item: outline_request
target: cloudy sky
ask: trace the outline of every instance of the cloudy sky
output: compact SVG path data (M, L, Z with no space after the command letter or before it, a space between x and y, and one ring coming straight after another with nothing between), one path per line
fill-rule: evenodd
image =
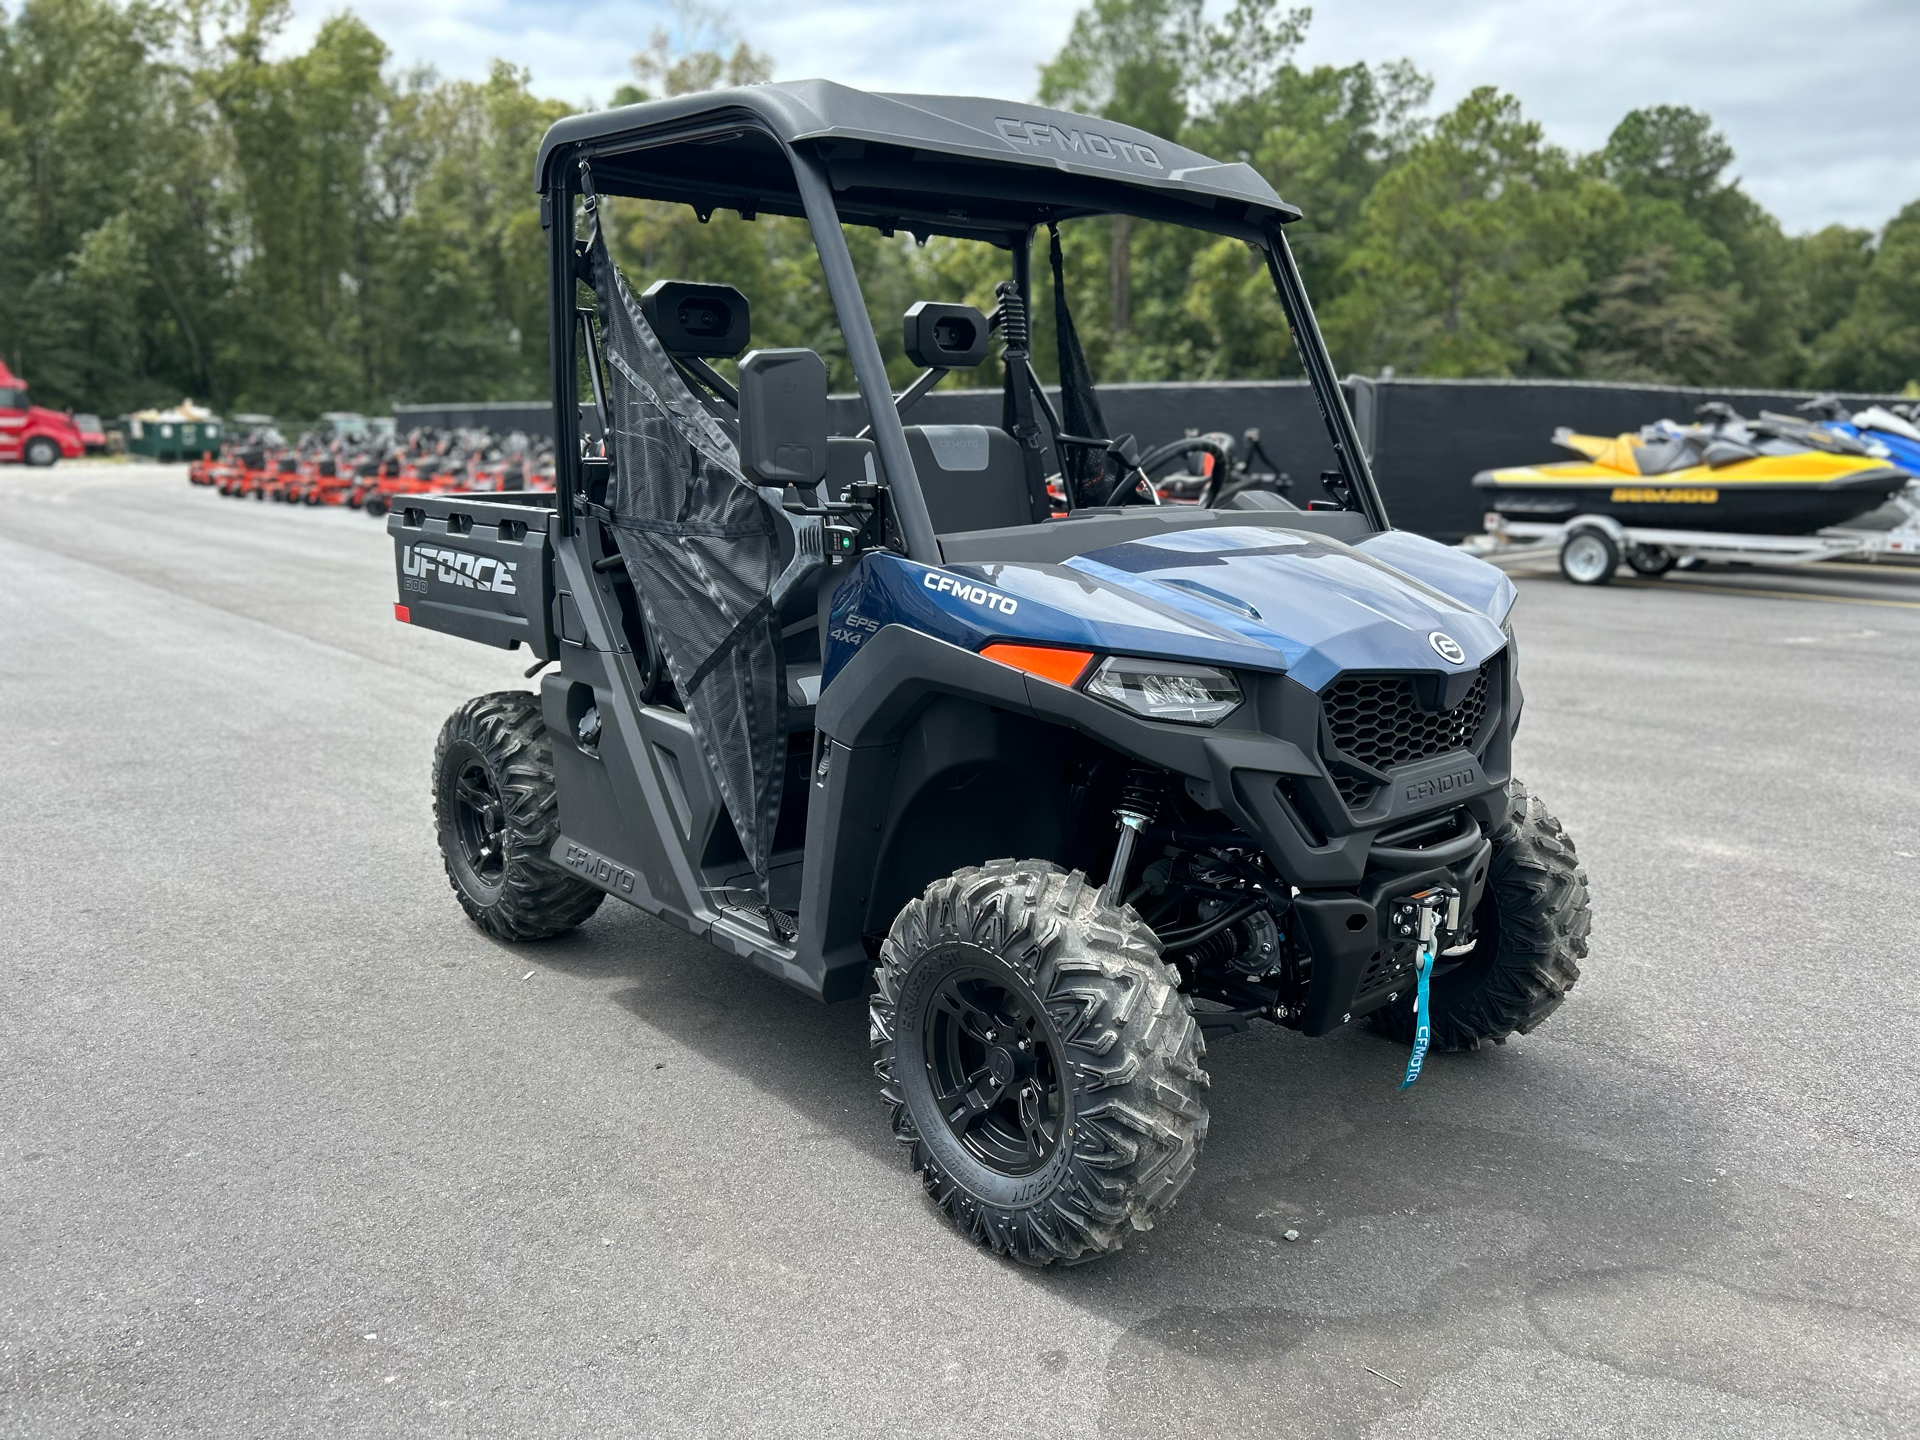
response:
M1596 148L1625 110L1650 103L1682 103L1708 111L1733 141L1743 184L1794 232L1838 222L1875 228L1920 194L1920 124L1911 99L1920 62L1920 4L1913 0L1497 0L1351 0L1319 5L1302 60L1337 64L1408 57L1436 79L1435 105L1446 106L1477 85L1494 84L1517 95L1557 142L1576 149ZM1031 98L1038 64L1059 49L1079 0L970 4L945 0L735 0L733 20L755 46L774 55L777 78L824 77L863 87ZM588 0L564 5L521 0L359 0L351 5L386 40L402 63L429 63L448 76L477 77L497 55L529 68L537 90L577 104L604 99L627 77L625 61L671 12L650 0ZM302 46L341 0L297 0L287 45Z

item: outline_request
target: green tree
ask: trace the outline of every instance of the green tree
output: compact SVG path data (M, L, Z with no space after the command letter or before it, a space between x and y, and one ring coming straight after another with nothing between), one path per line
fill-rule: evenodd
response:
M252 0L242 26L226 40L228 58L205 82L229 133L245 199L248 253L239 288L240 312L226 334L221 357L236 404L255 407L272 401L310 416L323 408L376 403L382 389L380 280L399 216L375 183L374 150L389 121L392 91L383 74L388 51L374 34L349 13L327 20L307 53L269 60L267 48L287 15L284 0Z
M1187 121L1187 87L1197 58L1208 49L1201 0L1098 0L1078 13L1061 54L1040 69L1040 96L1043 102L1073 108L1169 138L1178 138ZM1133 328L1133 218L1122 215L1102 223L1108 231L1109 265L1108 326L1118 336Z
M1802 341L1811 348L1851 311L1860 287L1873 261L1875 236L1871 231L1832 224L1817 232L1797 237L1792 242L1798 294L1799 330Z
M1226 97L1190 127L1190 141L1206 154L1250 162L1304 216L1288 227L1287 237L1317 307L1328 307L1350 283L1345 263L1353 247L1361 208L1380 178L1402 159L1424 130L1419 114L1431 92L1431 82L1405 61L1375 66L1318 67L1304 71L1284 61L1259 86ZM1237 242L1223 238L1194 256L1184 306L1205 330L1203 374L1220 376L1294 374L1300 370L1273 288L1259 255Z
M382 364L386 391L395 400L420 401L460 394L483 400L522 398L546 389L547 334L546 245L528 162L545 130L566 113L565 106L530 95L525 72L497 60L486 82L437 83L417 75L392 107L390 131L375 152L385 192L412 197L394 228L390 263L382 277Z
M1847 313L1819 343L1814 372L1820 383L1844 389L1867 391L1913 390L1920 381L1920 201L1908 205L1884 228Z
M206 340L218 324L226 280L216 253L228 221L209 116L172 52L182 39L181 19L168 7L101 0L37 0L12 17L0 12L0 352L32 382L39 403L108 409L212 389Z
M1310 284L1324 297L1332 291L1350 222L1366 194L1419 127L1412 117L1429 93L1426 80L1405 63L1302 70L1292 61L1312 13L1266 0L1239 0L1216 22L1189 0L1101 0L1080 13L1059 56L1041 70L1040 98L1160 133L1217 158L1248 162L1309 214L1293 233ZM1065 242L1073 303L1091 363L1108 378L1147 379L1284 372L1295 367L1283 320L1258 257L1232 241L1211 242L1205 234L1119 218L1070 224ZM1105 286L1089 283L1102 271Z
M1247 87L1223 95L1192 123L1186 139L1206 155L1251 163L1284 199L1302 209L1303 218L1288 227L1288 236L1312 293L1326 301L1335 295L1362 204L1383 175L1400 161L1425 129L1420 115L1431 94L1431 80L1406 61L1301 70L1285 59Z
M1795 318L1797 280L1793 248L1772 218L1725 175L1734 162L1734 150L1707 115L1685 107L1657 106L1628 113L1597 158L1600 171L1626 198L1625 209L1589 243L1587 262L1598 281L1583 299L1587 374L1702 383L1708 374L1719 383L1784 384L1796 377L1803 356ZM1593 319L1603 307L1610 319Z
M1346 262L1349 286L1324 312L1329 341L1340 364L1371 370L1384 365L1430 375L1565 374L1571 367L1575 335L1563 312L1586 283L1581 244L1619 199L1612 187L1581 172L1564 152L1546 143L1538 125L1523 118L1517 101L1488 87L1471 93L1378 182L1362 207L1356 246Z
M1587 369L1616 379L1706 385L1721 384L1736 356L1731 317L1737 305L1733 289L1712 290L1675 281L1676 255L1669 247L1657 245L1635 253L1617 270L1592 288L1590 306L1580 317Z
M300 418L324 408L543 393L546 358L545 240L526 168L540 135L566 108L531 94L526 72L500 63L480 82L395 72L380 38L349 12L332 17L302 53L285 52L286 0L28 0L0 11L0 351L42 402L112 412L188 396ZM1790 239L1734 178L1732 148L1704 114L1671 105L1628 113L1599 153L1576 159L1549 145L1511 99L1483 89L1437 121L1426 118L1429 82L1406 62L1303 68L1295 60L1311 14L1270 0L1240 0L1211 17L1201 0L1091 0L1039 78L1040 96L1254 167L1305 214L1288 231L1340 362L1429 374L1549 374L1890 388L1920 379L1920 214L1911 206L1876 236L1840 227ZM1094 369L1106 381L1290 374L1293 352L1259 255L1240 242L1142 221L1086 218L1062 225L1069 297ZM810 345L828 358L836 386L852 385L839 331L804 224L621 200L606 208L613 250L638 284L667 276L735 282L752 298L756 343ZM906 379L898 316L914 298L964 299L988 309L1009 257L989 244L847 231L891 376ZM773 66L718 12L686 3L639 54L619 102L766 79ZM1036 256L1036 363L1052 369L1051 284L1043 248Z
M1608 177L1632 196L1673 202L1687 213L1705 219L1720 211L1720 227L1739 223L1738 207L1721 178L1734 159L1734 149L1721 133L1713 129L1710 117L1686 107L1663 105L1629 112L1611 134L1601 158Z

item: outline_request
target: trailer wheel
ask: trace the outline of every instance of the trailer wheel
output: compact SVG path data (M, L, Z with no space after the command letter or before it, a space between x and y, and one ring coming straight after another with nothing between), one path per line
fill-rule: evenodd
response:
M604 896L550 859L550 849L560 830L550 744L537 696L524 692L501 692L473 698L456 710L443 727L434 758L434 813L448 879L466 913L483 929L503 940L542 939L570 931L594 913Z
M50 438L43 436L38 436L29 440L24 447L22 457L26 465L36 467L51 467L62 457L58 444Z
M1115 909L1077 872L1066 874L1048 862L999 860L937 881L899 913L882 948L871 1014L877 1069L894 1131L933 1202L960 1231L981 1246L1031 1265L1082 1262L1119 1249L1132 1231L1149 1229L1189 1182L1206 1135L1204 1041L1151 932L1130 909Z
M1463 955L1440 955L1430 986L1432 1049L1451 1051L1476 1049L1484 1042L1503 1043L1510 1034L1532 1031L1557 1009L1579 977L1579 961L1587 957L1590 916L1587 883L1572 841L1556 818L1516 780L1508 785L1515 804L1508 821L1493 837L1488 881L1474 919L1475 941ZM1405 1045L1415 1037L1410 995L1371 1016L1374 1028Z
M1590 527L1576 530L1563 541L1559 554L1559 566L1565 578L1576 585L1598 585L1610 583L1620 563L1620 554L1612 539L1603 531Z
M1677 557L1662 547L1646 545L1637 545L1629 548L1625 557L1628 564L1637 574L1651 578L1656 578L1670 572L1678 562Z

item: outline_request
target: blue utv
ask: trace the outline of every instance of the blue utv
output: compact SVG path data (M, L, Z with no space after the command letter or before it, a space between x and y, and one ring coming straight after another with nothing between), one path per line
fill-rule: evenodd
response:
M556 494L405 496L391 513L402 621L533 654L539 691L482 695L449 718L433 762L438 837L455 894L475 922L507 942L553 936L582 923L610 893L828 1002L866 997L890 1123L938 1209L975 1242L1030 1264L1091 1260L1156 1222L1191 1179L1207 1130L1205 1040L1262 1022L1320 1037L1363 1020L1421 1057L1530 1031L1564 1000L1587 950L1589 899L1571 840L1510 767L1521 706L1509 581L1493 567L1390 525L1285 236L1298 214L1254 171L1103 120L991 99L871 94L805 81L685 96L562 120L543 139L535 171L549 247ZM1273 284L1335 457L1323 499L1300 508L1247 475L1224 437L1197 434L1142 455L1111 391L1104 410L1065 302L1059 228L1121 216L1240 241ZM608 250L616 197L804 222L860 400L829 402L826 363L806 348L751 348L751 299L720 275L624 277ZM914 303L901 327L918 379L893 394L848 243L849 227L974 242L1004 265L990 315L951 296ZM910 411L946 374L992 360L1003 387L993 424L911 424ZM1050 395L1031 362L1035 244L1047 244L1061 385ZM1195 504L1162 503L1149 472L1183 455L1208 477Z

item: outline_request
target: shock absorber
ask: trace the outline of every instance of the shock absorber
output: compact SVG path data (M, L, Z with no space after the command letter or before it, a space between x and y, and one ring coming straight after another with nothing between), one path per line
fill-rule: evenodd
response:
M1126 878L1140 833L1158 817L1163 793L1163 777L1152 771L1136 769L1130 771L1122 791L1122 800L1115 813L1120 833L1108 879L1103 890L1103 901L1117 906L1124 900Z
M999 325L1003 342L1002 359L1006 375L1006 397L1010 412L1007 431L1020 446L1031 520L1037 523L1047 520L1053 512L1046 479L1041 428L1035 417L1037 382L1033 375L1030 360L1028 310L1019 285L1011 279L996 285Z
M1016 355L1024 358L1029 352L1030 337L1027 312L1024 299L1017 284L1011 280L998 282L995 292L999 304L1000 324L1003 346L1003 358Z

